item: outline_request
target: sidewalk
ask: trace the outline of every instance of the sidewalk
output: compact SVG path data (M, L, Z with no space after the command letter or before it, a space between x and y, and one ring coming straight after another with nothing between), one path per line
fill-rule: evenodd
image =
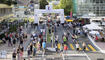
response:
M101 53L105 53L105 46L104 48L105 42L95 42L93 38L88 35L88 37L92 42L100 51Z
M96 46L97 44L102 50L103 51L105 52L105 42L96 42Z

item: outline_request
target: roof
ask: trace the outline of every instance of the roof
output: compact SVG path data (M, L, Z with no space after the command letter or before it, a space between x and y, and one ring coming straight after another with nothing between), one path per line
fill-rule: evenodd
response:
M0 4L0 8L12 8L12 7L5 4Z

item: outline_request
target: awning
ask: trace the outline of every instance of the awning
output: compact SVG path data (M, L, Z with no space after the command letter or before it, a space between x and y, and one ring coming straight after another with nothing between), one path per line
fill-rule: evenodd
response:
M97 24L94 23L88 24L82 27L89 29L90 30L95 30L93 29L99 30L103 30L103 28L98 26Z
M91 31L88 33L96 35L94 34L101 34L97 31Z
M0 4L0 8L12 8L12 7L5 4Z

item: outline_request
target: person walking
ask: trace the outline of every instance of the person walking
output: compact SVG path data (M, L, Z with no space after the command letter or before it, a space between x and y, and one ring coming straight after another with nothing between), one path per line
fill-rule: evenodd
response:
M56 43L55 46L56 53L58 53L58 47Z
M37 55L36 54L36 45L34 45L33 48L33 56Z
M66 44L64 44L64 52L66 56L66 50L67 52L68 48Z
M16 52L13 52L12 56L13 60L16 60Z
M23 46L23 45L24 40L22 36L20 40L20 45Z
M58 35L56 35L55 38L55 45L59 44L58 43Z
M43 50L44 54L45 53L46 43L46 42L45 40L42 44Z
M64 44L67 44L67 40L66 36L63 36L63 40Z
M85 42L82 43L83 49L84 52L86 50L86 46Z
M40 46L41 46L39 42L37 44L37 49L39 53L40 51Z
M79 44L80 43L76 42L76 50L79 51Z
M33 46L31 42L30 47L30 54L32 54L33 50Z
M13 41L13 47L15 47L16 42L16 38L14 38Z
M20 60L20 48L18 46L17 53L17 60Z
M30 56L31 54L30 50L30 46L28 46L27 55L28 53L28 60L30 60Z
M60 46L60 47L61 57L63 53L63 42Z

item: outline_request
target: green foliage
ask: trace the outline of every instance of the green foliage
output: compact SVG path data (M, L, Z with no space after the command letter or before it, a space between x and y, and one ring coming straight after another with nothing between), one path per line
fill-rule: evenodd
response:
M45 9L45 6L49 4L48 3L46 0L40 0L40 9Z
M1 3L9 5L13 4L17 4L17 2L16 1L8 0L0 0L0 4Z
M0 0L0 3L6 3L7 0Z
M60 4L58 5L53 5L54 7L54 9L64 9L64 11L65 15L69 15L70 13L73 9L73 7L72 0L60 0Z

